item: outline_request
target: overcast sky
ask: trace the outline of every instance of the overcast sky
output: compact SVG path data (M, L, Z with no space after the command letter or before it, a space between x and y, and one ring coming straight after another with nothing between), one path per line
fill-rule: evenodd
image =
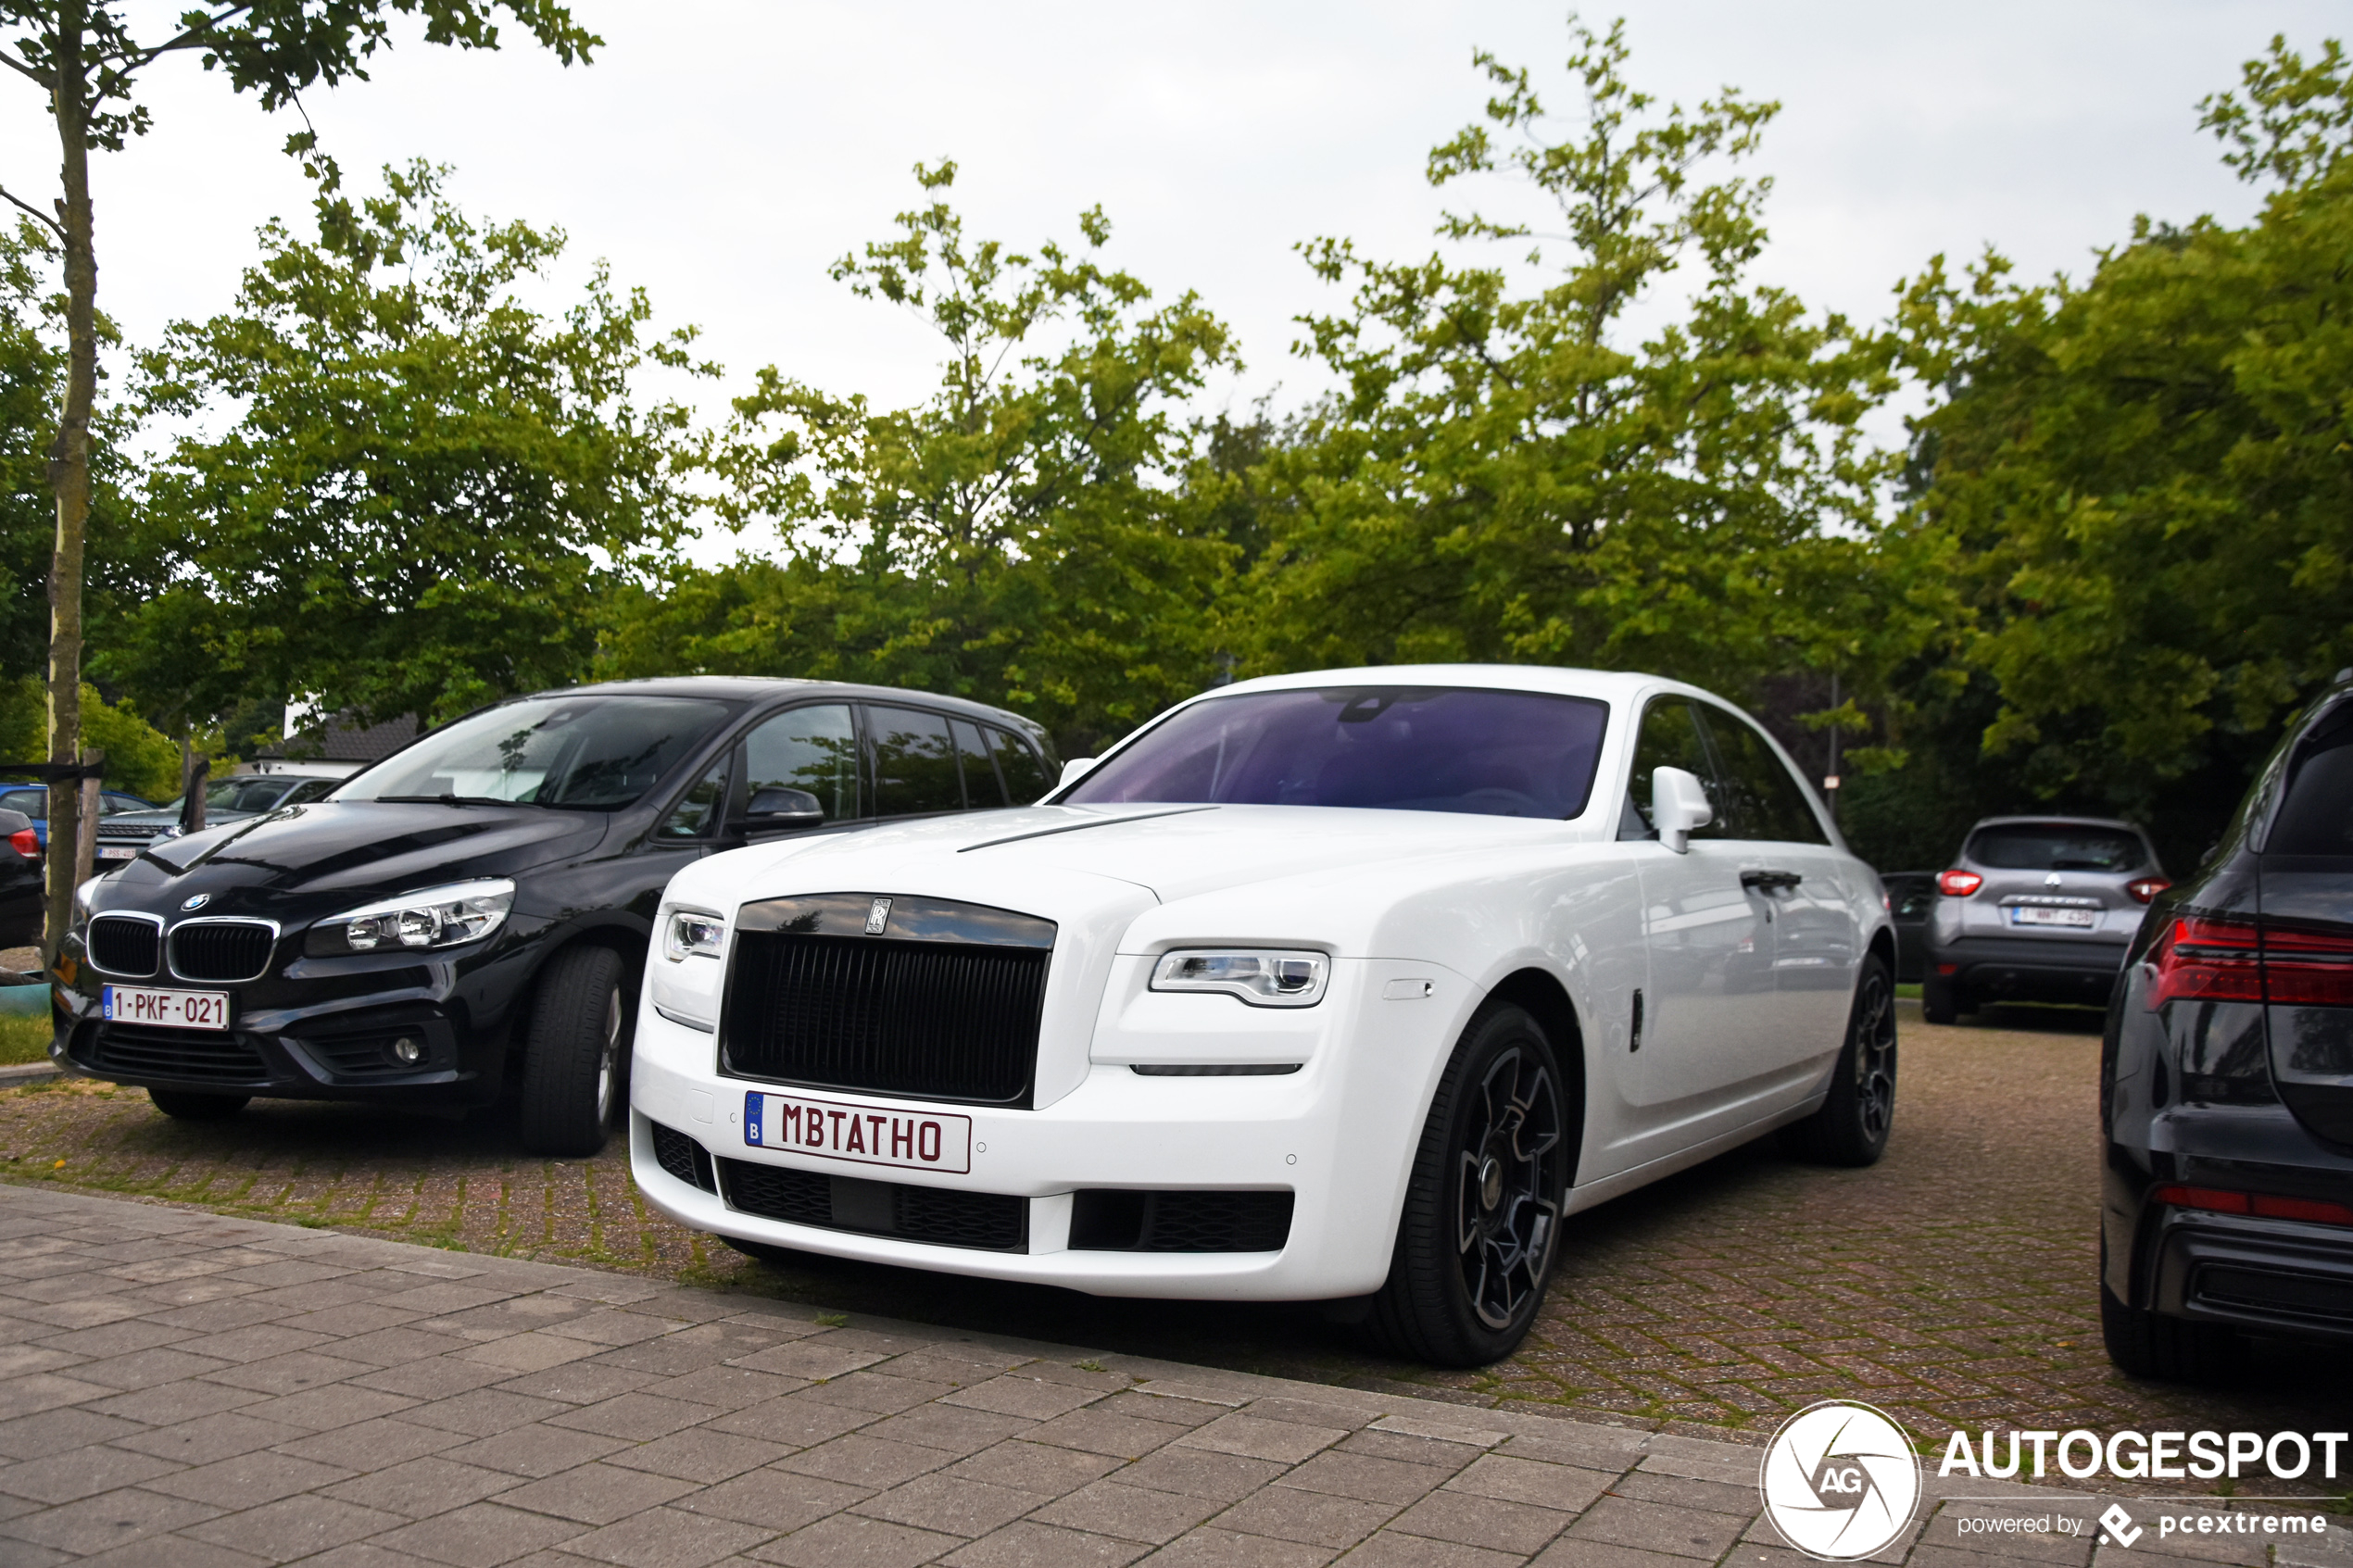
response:
M581 257L609 257L620 282L647 286L665 321L695 321L736 383L763 363L830 389L912 400L933 383L937 353L913 323L829 282L825 262L886 229L914 198L910 164L952 155L963 169L955 193L973 230L1025 245L1073 232L1073 214L1101 201L1115 226L1111 256L1166 296L1191 287L1238 329L1249 370L1215 394L1237 404L1277 386L1290 402L1321 383L1288 352L1296 313L1334 306L1290 248L1315 234L1347 234L1378 256L1426 255L1441 198L1421 177L1428 147L1476 116L1486 94L1469 56L1485 46L1561 87L1565 8L1502 0L1262 4L789 3L786 0L573 0L577 16L608 40L593 67L564 69L518 38L503 53L472 56L406 41L362 82L308 99L311 118L357 184L381 163L420 156L458 166L454 193L474 213L561 224ZM2133 216L2243 218L2254 205L2196 128L2196 105L2277 31L2309 50L2348 13L2308 0L1923 4L1647 0L1626 6L1636 85L1689 104L1728 83L1785 106L1754 168L1777 179L1765 276L1818 307L1876 318L1896 280L1939 251L1963 257L1994 243L2032 272L2083 270L2093 250L2127 233ZM288 128L180 59L156 71L148 92L157 133L94 165L102 306L137 340L227 302L265 217L302 218L307 189L277 148ZM31 94L0 96L0 180L19 194L54 190L57 144Z

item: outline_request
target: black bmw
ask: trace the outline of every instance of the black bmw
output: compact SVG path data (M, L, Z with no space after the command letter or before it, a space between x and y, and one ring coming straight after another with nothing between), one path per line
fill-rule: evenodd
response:
M2188 1382L2214 1377L2244 1332L2353 1343L2353 682L2343 679L2291 725L2219 846L2196 877L2158 896L2131 947L2108 1012L2101 1081L2105 1157L2102 1244L2102 1319L2108 1355L2127 1374Z
M327 797L145 848L129 865L83 885L57 966L56 1060L69 1071L145 1087L167 1114L198 1120L232 1115L254 1097L348 1099L464 1108L518 1091L522 1141L533 1153L583 1155L598 1148L619 1104L637 988L661 891L681 867L711 851L780 834L840 832L883 819L1028 803L1047 789L1054 764L1041 731L1026 719L975 703L903 691L799 681L698 678L610 684L516 698L454 721L353 777Z

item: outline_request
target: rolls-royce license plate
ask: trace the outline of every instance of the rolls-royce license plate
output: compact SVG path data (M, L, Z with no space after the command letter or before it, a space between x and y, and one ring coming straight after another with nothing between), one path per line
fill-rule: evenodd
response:
M2010 911L2013 924L2090 928L2096 924L2096 910L2024 906L2013 908Z
M108 1021L170 1028L222 1031L230 1029L230 993L201 991L187 991L107 985L102 988L102 1015Z
M744 1126L747 1145L857 1163L966 1174L971 1170L972 1123L969 1117L945 1112L911 1112L807 1096L749 1091L746 1098Z

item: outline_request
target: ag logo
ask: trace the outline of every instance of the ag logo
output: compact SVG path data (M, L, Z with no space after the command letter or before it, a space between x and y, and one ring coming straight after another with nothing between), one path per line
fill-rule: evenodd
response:
M1848 1561L1870 1556L1892 1542L1909 1523L1922 1490L1919 1468L1906 1433L1891 1418L1868 1405L1825 1400L1798 1412L1781 1425L1766 1452L1759 1483L1768 1514L1785 1539L1806 1555L1826 1561Z

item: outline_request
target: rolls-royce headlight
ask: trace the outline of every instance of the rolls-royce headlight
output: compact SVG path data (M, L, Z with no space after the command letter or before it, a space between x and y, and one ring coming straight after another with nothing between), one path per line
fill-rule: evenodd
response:
M431 950L472 943L492 935L503 922L511 909L515 888L510 879L486 879L435 887L371 904L316 922L306 938L305 950L309 957L380 951Z
M723 956L727 924L723 917L697 911L674 909L669 912L663 927L662 949L664 957L673 962L680 962L690 957L719 958Z
M1253 1007L1310 1007L1321 1000L1327 984L1331 962L1325 953L1308 950L1230 949L1179 949L1164 954L1155 965L1150 984L1151 990L1165 992L1208 991L1230 995Z

